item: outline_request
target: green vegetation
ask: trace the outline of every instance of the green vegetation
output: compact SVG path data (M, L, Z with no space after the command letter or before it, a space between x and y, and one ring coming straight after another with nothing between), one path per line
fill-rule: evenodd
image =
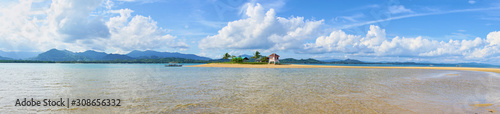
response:
M301 59L299 60L291 58L288 58L284 59L280 59L280 63L293 63L308 64L321 64L326 63L324 62L310 58L308 59Z
M242 57L232 57L231 61L229 62L239 63L243 63L244 61Z
M268 59L270 59L266 56L262 56L260 59L261 62L268 62Z
M227 53L225 53L222 59L230 59L228 58L232 56Z
M26 60L0 60L0 63L57 63L53 61L40 61Z
M260 52L256 51L253 57L250 58L255 59L255 61L256 63L258 58L259 59L261 57Z
M260 52L257 51L255 52L253 57L251 57L251 59L255 59L255 62L247 62L248 58L239 56L239 57L234 56L236 55L231 55L227 53L226 53L223 55L222 60L229 60L227 59L231 58L229 62L223 61L223 63L234 64L268 64L264 62L258 62L256 61L260 59L262 61L267 61L266 57L261 57ZM212 61L210 62L217 63L221 63L220 59L219 61L215 60L216 61Z
M345 59L347 60L335 61L329 63L336 64L365 64L367 63L358 60L352 59Z
M52 49L48 51L40 54L37 56L35 60L44 61L78 61L83 61L92 60L89 58L84 56L78 55L66 50L60 50Z

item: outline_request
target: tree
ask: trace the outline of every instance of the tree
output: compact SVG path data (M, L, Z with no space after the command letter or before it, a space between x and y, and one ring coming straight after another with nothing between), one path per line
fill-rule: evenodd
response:
M223 59L228 59L232 56L227 53L225 53L223 57Z
M261 57L260 52L256 51L253 57L250 58L254 58L256 62L257 60L257 59Z
M232 57L231 61L237 63L242 63L243 62L243 58L241 57Z
M264 56L263 56L260 58L261 62L268 62L268 57Z

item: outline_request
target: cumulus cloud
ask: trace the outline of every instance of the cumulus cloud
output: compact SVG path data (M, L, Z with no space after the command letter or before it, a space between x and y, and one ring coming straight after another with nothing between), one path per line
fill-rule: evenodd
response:
M302 53L346 53L369 56L390 56L413 57L441 57L445 56L454 57L460 57L468 59L480 59L500 54L500 32L492 32L488 34L486 39L476 38L472 40L458 40L440 41L422 38L422 37L409 38L397 36L393 38L387 38L386 35L385 30L377 26L371 25L369 30L366 36L350 35L340 30L334 31L328 36L319 36L314 43L306 43L303 50L299 51Z
M380 27L371 25L369 30L365 37L355 35L351 35L347 34L341 30L334 31L328 36L321 36L317 38L315 43L308 43L304 45L304 49L302 53L315 53L334 52L355 53L359 52L368 53L373 52L372 48L373 49L379 48L382 43L386 40L386 34L384 29L380 29Z
M301 52L304 53L322 53L329 52L327 53L334 52L354 53L359 51L361 47L359 47L360 43L361 37L356 35L350 35L340 30L336 31L334 31L328 36L321 36L316 39L316 43L314 44L306 44L304 49L308 52Z
M34 11L41 12L40 10L32 10L31 7L32 3L29 1L17 1L19 2L14 2L10 4L3 4L6 6L0 9L0 49L4 51L16 51L33 50L37 50L37 47L44 47L51 44L46 41L50 41L50 37L45 37L50 35L52 33L45 27L40 27L39 23L44 23L44 21L32 16Z
M47 20L50 26L56 29L58 33L60 33L62 37L64 42L74 42L75 40L82 39L107 38L110 36L110 32L104 22L100 17L93 17L93 19L89 19L91 12L95 10L97 7L101 6L102 0L58 0L54 0L51 5L50 9L48 11Z
M110 29L111 33L111 37L108 41L108 46L117 49L124 51L131 51L135 49L139 49L143 50L154 49L160 47L183 48L188 48L187 44L183 42L176 42L175 39L177 37L167 34L165 29L157 26L157 22L151 19L151 17L146 17L141 15L131 16L132 10L128 9L122 9L120 10L111 11L114 13L118 13L121 15L111 18L106 24Z
M255 49L276 50L299 49L303 40L314 38L321 25L323 24L323 20L318 21L306 20L302 17L291 17L289 18L277 17L274 9L270 9L266 12L264 8L259 4L247 4L246 14L247 18L230 22L226 26L219 30L217 35L209 36L200 41L199 46L202 49Z
M167 33L165 29L157 26L157 22L150 17L139 15L131 16L132 10L128 9L106 11L95 11L101 7L106 7L106 10L110 10L109 1L97 0L88 0L84 1L74 0L53 0L49 7L43 8L32 8L33 1L21 1L17 2L13 2L0 9L0 34L0 50L7 51L45 51L52 48L65 49L73 51L80 51L92 49L101 51L112 50L124 53L135 49L140 50L154 49L177 48L184 49L188 48L187 43L175 41L176 37ZM108 19L107 16L94 15L95 12L107 12L117 15Z
M500 46L500 31L495 31L497 32L492 32L487 35L487 40L489 43L489 45L494 46Z
M295 17L287 18L277 17L273 9L266 10L259 4L247 4L246 13L247 18L230 22L226 26L219 30L217 35L208 36L199 42L200 49L233 49L248 50L257 49L267 51L292 51L296 53L312 54L341 53L361 56L384 57L421 57L425 58L450 57L470 59L471 60L494 56L500 54L500 32L491 32L486 39L477 38L469 40L465 39L457 40L441 41L419 37L403 37L397 36L392 38L388 38L385 30L372 24L365 35L358 35L348 34L341 30L332 31L329 35L323 36L316 33L322 25L323 21L315 21L305 20L301 17ZM390 11L394 14L403 13L411 13L412 11L401 6L392 6ZM315 38L313 42L307 43Z

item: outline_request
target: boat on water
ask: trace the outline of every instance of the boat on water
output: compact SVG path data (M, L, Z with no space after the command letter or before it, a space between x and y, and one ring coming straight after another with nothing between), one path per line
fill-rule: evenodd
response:
M174 63L170 63L167 65L164 66L166 67L182 67L182 64Z

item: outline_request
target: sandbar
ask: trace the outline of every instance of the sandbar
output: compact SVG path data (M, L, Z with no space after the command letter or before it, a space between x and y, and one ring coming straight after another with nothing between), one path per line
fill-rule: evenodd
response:
M188 67L215 67L236 68L357 68L378 69L423 69L444 70L456 70L475 71L492 72L496 73L500 73L500 69L496 68L484 68L464 67L399 67L393 66L389 67L381 66L337 66L317 65L300 65L294 64L284 65L264 64L228 64L214 63L210 63L208 64L195 65L187 66Z

